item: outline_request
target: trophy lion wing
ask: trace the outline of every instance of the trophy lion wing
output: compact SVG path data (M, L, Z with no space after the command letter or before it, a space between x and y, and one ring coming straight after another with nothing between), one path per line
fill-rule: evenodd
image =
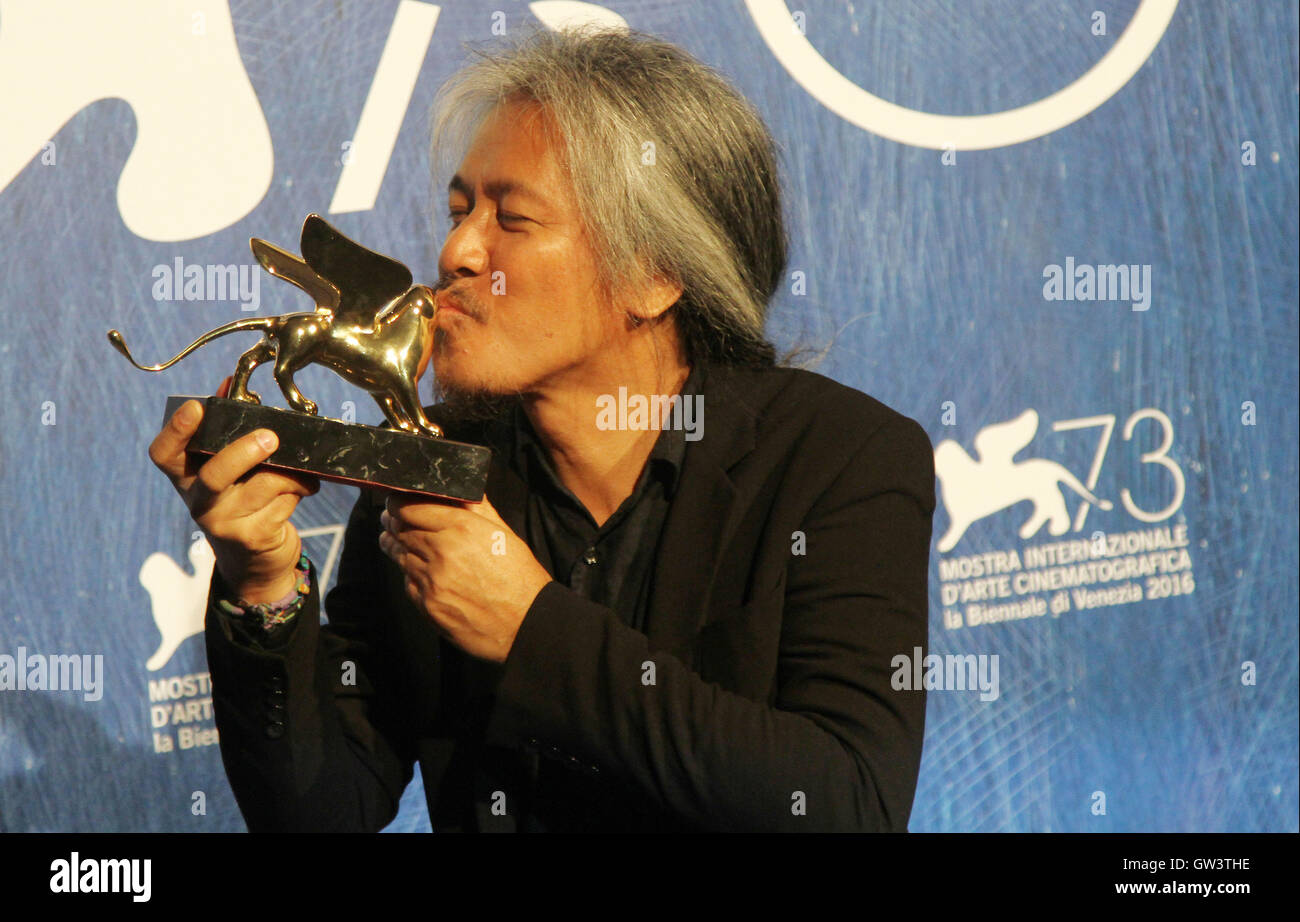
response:
M259 238L250 238L250 248L258 262L274 277L285 279L309 294L318 307L326 307L336 311L338 307L339 293L336 287L321 277L301 258Z
M321 277L336 287L340 295L334 317L340 321L372 325L383 308L410 289L413 279L410 270L401 263L363 247L343 235L318 215L311 213L304 222L301 240L301 251L306 264Z

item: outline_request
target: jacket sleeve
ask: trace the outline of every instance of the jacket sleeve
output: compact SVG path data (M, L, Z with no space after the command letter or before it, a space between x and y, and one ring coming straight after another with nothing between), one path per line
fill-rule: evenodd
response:
M374 625L387 601L380 575L377 511L364 492L352 510L345 536L337 583L326 599L330 625L320 625L320 578L312 565L310 595L290 625L277 632L267 648L248 641L232 618L215 604L230 591L214 569L204 627L222 760L237 801L250 831L379 831L396 816L402 793L413 774L414 753L385 665Z
M543 588L527 614L506 661L487 731L489 743L551 747L631 785L686 823L707 831L905 831L919 772L926 693L892 688L893 658L926 647L928 570L934 495L933 453L927 436L917 423L900 416L869 436L810 509L803 524L807 553L790 556L784 590L775 695L759 702L705 681L678 657L649 650L646 636L627 626L611 611L554 582ZM644 662L655 662L655 684L643 684Z

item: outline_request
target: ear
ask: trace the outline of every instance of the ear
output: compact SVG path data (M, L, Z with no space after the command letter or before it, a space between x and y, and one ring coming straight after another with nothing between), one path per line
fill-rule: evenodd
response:
M660 273L655 273L638 289L633 289L628 296L627 305L627 313L641 321L656 320L680 300L684 289L679 280L669 278Z

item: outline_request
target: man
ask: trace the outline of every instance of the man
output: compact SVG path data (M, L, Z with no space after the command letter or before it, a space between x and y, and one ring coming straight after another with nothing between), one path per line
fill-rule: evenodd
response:
M675 47L640 34L575 31L537 34L458 73L440 95L435 150L460 133L468 142L448 188L451 228L442 250L432 365L446 400L428 410L449 438L491 445L494 458L482 504L441 503L363 491L349 519L337 584L324 602L329 624L321 627L317 575L286 518L314 483L268 472L244 475L271 451L247 436L194 472L180 467L191 424L173 420L151 448L217 550L206 632L223 761L250 829L378 830L391 821L418 759L434 830L905 830L920 764L925 693L891 688L892 658L925 646L934 475L931 448L921 427L869 397L810 372L778 367L761 329L766 306L784 274L785 248L774 147L760 119L722 79ZM666 419L614 409L648 403L658 395L677 397Z

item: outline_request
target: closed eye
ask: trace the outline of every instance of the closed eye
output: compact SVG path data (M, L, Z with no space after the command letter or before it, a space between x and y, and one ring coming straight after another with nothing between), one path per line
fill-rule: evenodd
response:
M497 214L499 220L509 222L520 222L529 221L530 219L524 216L498 211ZM454 226L468 214L464 209L453 209L448 212L448 218Z

